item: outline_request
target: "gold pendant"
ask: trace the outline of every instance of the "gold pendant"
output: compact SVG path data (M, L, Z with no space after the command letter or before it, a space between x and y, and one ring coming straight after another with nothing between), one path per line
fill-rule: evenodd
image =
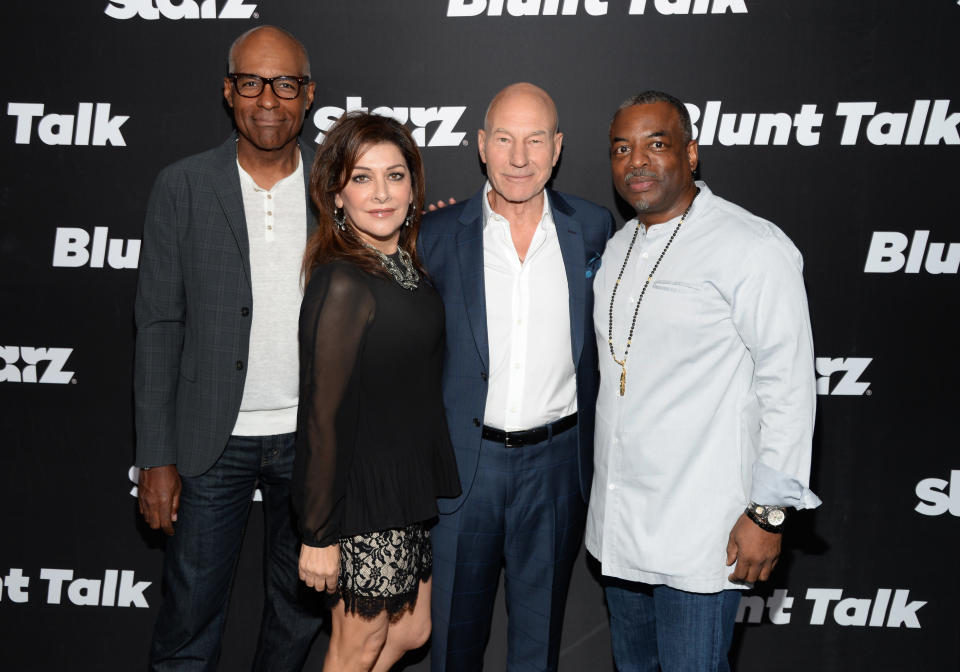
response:
M625 385L626 373L625 364L622 364L621 367L622 369L620 379L620 396L624 396L625 392Z

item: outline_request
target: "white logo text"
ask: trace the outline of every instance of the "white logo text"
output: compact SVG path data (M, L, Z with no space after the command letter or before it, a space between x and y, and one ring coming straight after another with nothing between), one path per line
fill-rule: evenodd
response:
M872 362L872 358L860 358L856 357L840 358L817 357L815 361L816 371L818 375L816 382L816 390L818 395L839 395L860 396L867 393L871 383L859 380L868 366ZM831 389L832 376L836 373L843 374Z
M31 103L9 102L7 108L7 115L17 117L15 144L27 144L31 142L34 118L41 117L36 125L37 137L46 145L89 145L102 146L107 145L126 146L120 128L130 117L120 115L110 116L111 105L107 103L96 103L96 109L94 113L94 103L86 102L79 103L76 114L44 114L45 105L41 103Z
M75 372L63 370L74 349L68 348L44 348L9 346L0 346L0 359L4 365L0 370L0 382L70 384ZM38 380L38 365L43 362L48 363ZM19 360L22 364L21 368L16 366Z
M960 268L960 243L945 243L933 242L928 245L929 231L918 230L913 232L912 241L903 233L892 231L879 231L873 233L864 269L864 273L893 273L902 270L906 273L918 274L922 268L931 274L956 274ZM909 245L909 254L904 254Z
M381 106L373 109L371 113L391 117L404 124L409 123L413 126L412 135L417 144L422 147L459 146L466 135L455 128L467 107L464 106L430 107L397 107ZM347 97L345 109L335 106L322 106L313 114L313 122L319 132L315 139L316 143L322 143L325 132L345 113L357 110L367 112L368 108L363 106L361 97ZM426 126L436 123L437 127L427 142L426 138Z
M203 0L199 3L194 0L110 0L103 13L114 19L123 20L138 16L143 19L156 20L162 17L171 20L188 19L249 19L255 12L257 5L247 3L242 0L225 0L223 7L218 14L216 0Z
M948 512L953 516L960 516L960 470L951 470L950 481L937 478L927 478L922 480L917 484L915 492L920 501L915 507L915 511L925 516L938 516Z
M105 259L110 267L116 269L137 268L141 243L139 239L108 239L108 227L95 227L92 239L92 245L88 251L91 235L83 228L57 227L52 266L57 267L79 267L87 265L94 268L103 268Z

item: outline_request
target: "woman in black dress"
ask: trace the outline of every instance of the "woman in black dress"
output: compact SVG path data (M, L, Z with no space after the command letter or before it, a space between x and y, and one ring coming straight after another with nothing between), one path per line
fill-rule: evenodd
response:
M318 228L308 242L304 260L305 291L300 318L301 381L293 489L301 534L300 577L310 586L338 597L332 612L332 636L323 670L388 670L406 651L424 645L430 632L430 581L432 558L428 526L437 514L435 497L459 495L460 487L443 408L440 385L444 319L442 301L427 280L416 256L416 240L424 198L423 168L418 149L407 128L392 119L364 113L347 113L330 129L317 153L310 180L311 197L318 210Z

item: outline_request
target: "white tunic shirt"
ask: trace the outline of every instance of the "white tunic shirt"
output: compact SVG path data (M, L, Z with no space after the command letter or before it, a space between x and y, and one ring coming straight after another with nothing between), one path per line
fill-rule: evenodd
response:
M801 254L778 227L715 195L701 182L701 191L654 276L641 303L627 363L625 396L619 395L621 368L609 355L608 333L610 298L637 223L630 221L608 243L595 283L594 324L599 345L601 379L596 418L595 469L586 530L586 547L601 562L604 575L703 593L745 586L726 581L733 568L725 566L728 535L749 501L811 509L821 502L808 488L815 401L815 378L811 331L802 274ZM613 313L613 342L617 358L622 359L630 324L642 286L678 223L680 217L639 232L617 293Z
M482 200L484 221L483 240L484 275L490 365L484 424L508 431L524 430L538 427L576 412L577 408L575 371L572 355L568 286L560 246L547 195L543 192L543 210L540 222L522 264L511 237L509 221L490 208L487 195L492 187L488 181Z
M253 304L250 311L251 327L247 369L241 407L233 434L252 436L295 432L299 389L298 319L301 301L300 271L306 240L307 215L302 157L295 171L266 190L257 185L251 176L238 165L249 243Z

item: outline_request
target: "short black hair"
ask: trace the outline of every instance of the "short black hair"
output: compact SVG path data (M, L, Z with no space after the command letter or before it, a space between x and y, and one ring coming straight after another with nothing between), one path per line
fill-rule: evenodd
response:
M637 94L623 101L616 112L637 105L649 104L659 102L666 102L673 106L677 111L683 133L684 142L688 142L693 139L692 128L692 124L689 113L684 103L676 97L664 92L653 90L648 90Z

